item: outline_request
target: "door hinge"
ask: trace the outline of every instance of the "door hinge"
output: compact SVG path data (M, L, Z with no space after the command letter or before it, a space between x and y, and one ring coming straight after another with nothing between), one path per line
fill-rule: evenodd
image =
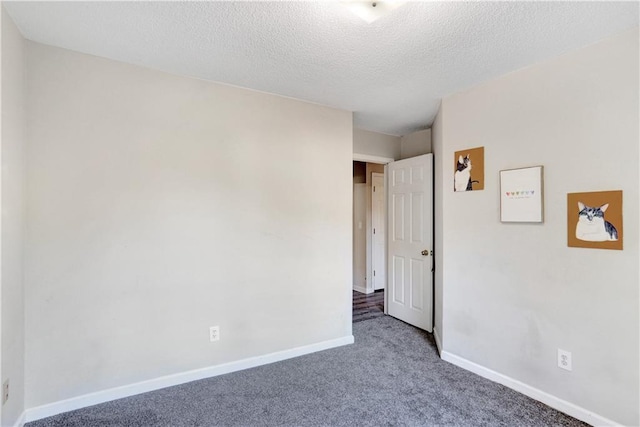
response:
M373 234L376 234L376 230L375 227L373 230Z
M373 186L373 192L376 192L376 188L377 187Z
M374 269L373 272L374 278L376 274L375 270Z

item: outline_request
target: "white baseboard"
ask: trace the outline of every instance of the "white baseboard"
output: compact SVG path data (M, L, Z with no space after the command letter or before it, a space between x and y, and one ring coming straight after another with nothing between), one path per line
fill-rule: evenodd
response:
M368 290L364 287L358 286L354 286L353 289L358 292L365 294L369 294L375 292L372 290Z
M166 376L96 392L32 408L27 409L22 418L24 422L29 422L85 407L168 387L264 365L312 353L354 343L353 334L344 337L255 357Z
M14 427L23 427L26 422L26 412L27 411L23 412L22 413L18 419L16 421L14 425Z
M541 402L555 409L594 426L618 426L620 424L592 412L588 410L519 381L451 353L445 351L441 353L441 358L446 361L493 381L503 385Z
M441 339L435 326L433 328L433 333L436 344L438 351L438 353L442 355L442 348Z

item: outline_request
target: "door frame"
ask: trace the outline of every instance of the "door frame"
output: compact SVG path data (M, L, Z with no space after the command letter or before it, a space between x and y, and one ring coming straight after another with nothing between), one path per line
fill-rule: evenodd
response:
M372 172L372 183L369 203L371 210L371 223L369 229L368 237L371 241L371 245L368 245L367 258L367 276L373 278L374 266L374 246L373 242L374 238L373 226L374 222L373 213L373 176L381 177L383 182L382 200L383 202L383 224L384 234L383 263L383 267L386 277L387 248L386 232L387 226L387 216L386 173ZM371 288L374 293L376 291L373 279L369 282L372 284ZM386 290L387 284L387 279L385 276L383 290ZM385 172L386 170L386 163L385 165Z
M395 159L389 157L379 156L364 154L353 153L353 161L358 161L367 163L371 163L382 164L386 165L387 163L395 161Z
M372 226L371 215L366 215L366 225L367 229L366 236L366 279L365 284L366 294L374 293L372 282L370 279L372 276L372 241L371 234ZM386 171L388 163L396 160L394 158L381 156L372 155L357 153L353 153L352 161L357 161L384 165L385 174L384 181L385 189L387 185ZM372 209L371 202L371 195L368 191L367 194L368 209ZM385 214L387 208L386 191L385 191L384 204ZM387 250L387 243L385 239L385 260L386 262ZM386 283L385 285L385 315L386 313ZM352 237L354 231L352 227ZM354 196L352 192L352 201ZM385 219L385 227L387 222ZM386 234L386 227L385 229L385 236ZM351 216L353 217L353 211Z
M389 162L384 164L384 185L385 189L384 208L386 215L384 224L385 230L385 262L389 261L388 260L389 231L388 222L388 195L387 191L389 183L388 175L388 165ZM384 314L388 316L388 296L389 276L388 265L385 271L387 277L385 282L384 297Z
M388 207L387 193L388 183L388 163L395 161L393 157L380 156L358 153L353 153L352 161L357 161L380 164L384 165L385 198L385 212ZM387 277L384 300L384 313L388 315L388 303L387 299L389 294L388 289L389 282ZM385 221L385 258L388 258L388 221ZM433 285L433 290L432 307L433 317L435 317L435 273L432 271ZM434 214L433 235L434 254L433 265L434 270L435 268L435 216ZM433 174L434 198L435 196L435 165L434 163ZM367 274L369 274L369 264L367 267ZM353 286L351 286L349 296L351 294ZM435 325L435 320L432 320L434 327ZM434 201L434 212L435 210L435 198ZM367 253L367 257L369 257L370 253Z

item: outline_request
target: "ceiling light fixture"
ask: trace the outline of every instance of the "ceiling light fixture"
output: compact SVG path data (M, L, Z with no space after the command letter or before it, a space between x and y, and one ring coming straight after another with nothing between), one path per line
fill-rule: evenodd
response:
M340 2L353 13L368 23L372 22L403 5L406 1L393 0L379 1L359 1L342 1Z

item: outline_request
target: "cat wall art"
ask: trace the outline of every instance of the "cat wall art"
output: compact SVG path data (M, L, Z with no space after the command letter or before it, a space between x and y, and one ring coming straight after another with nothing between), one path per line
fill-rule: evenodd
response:
M622 249L622 191L605 191L603 192L581 193L568 194L567 204L568 214L568 246L573 247L598 248L605 249Z
M578 202L578 220L576 228L576 238L580 240L593 242L618 241L618 233L616 227L608 221L604 220L604 212L608 209L609 203L605 204L599 207L586 206L582 202Z
M458 151L454 153L454 192L464 192L484 189L484 147L478 147L476 148Z

